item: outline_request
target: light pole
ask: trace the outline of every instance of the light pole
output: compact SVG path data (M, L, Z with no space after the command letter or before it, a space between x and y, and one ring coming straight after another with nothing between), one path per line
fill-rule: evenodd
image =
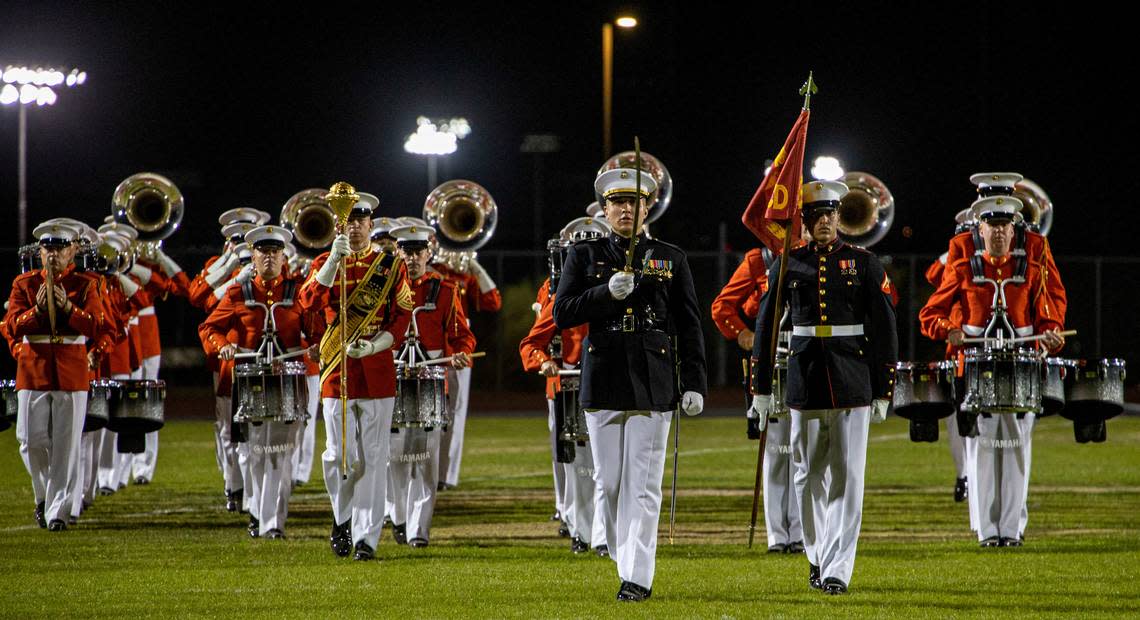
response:
M28 106L34 104L38 106L54 105L58 98L55 88L64 83L68 88L84 84L87 78L86 72L78 69L73 69L65 75L60 69L37 67L33 69L24 66L7 65L0 74L0 105L16 105L18 109L18 243L20 247L26 243L27 213L26 187L27 123L26 111Z
M437 184L437 161L438 157L454 153L457 149L457 141L469 135L471 128L467 120L461 117L444 120L434 121L426 117L422 116L417 118L417 130L407 138L404 145L405 151L414 154L426 156L428 164L428 191L433 190Z
M619 16L613 23L609 22L604 23L602 27L602 51L603 65L602 69L603 111L603 160L609 157L612 151L612 111L613 77L613 24L629 30L637 25L637 19L631 16Z

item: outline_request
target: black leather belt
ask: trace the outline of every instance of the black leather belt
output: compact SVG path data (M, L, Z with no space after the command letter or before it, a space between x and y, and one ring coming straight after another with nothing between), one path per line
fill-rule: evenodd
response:
M665 332L665 321L658 320L641 317L631 314L627 314L618 319L608 320L603 323L604 331L611 332L642 333L654 331L659 332Z

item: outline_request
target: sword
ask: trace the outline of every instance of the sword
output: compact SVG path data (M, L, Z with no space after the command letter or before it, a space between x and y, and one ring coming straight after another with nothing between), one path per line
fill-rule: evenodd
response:
M626 261L624 271L631 273L634 254L638 239L638 235L641 224L641 218L640 214L641 208L641 153L640 149L639 138L635 136L634 141L636 171L635 172L635 183L636 193L634 209L634 221L629 246L626 252Z
M681 402L679 399L677 406L673 412L674 435L673 450L673 467L671 487L669 536L670 546L674 541L674 536L676 512L676 498L678 467L679 437L679 427ZM675 359L675 373L678 395L681 395L680 372L680 360L677 354L677 337L673 336L673 347Z

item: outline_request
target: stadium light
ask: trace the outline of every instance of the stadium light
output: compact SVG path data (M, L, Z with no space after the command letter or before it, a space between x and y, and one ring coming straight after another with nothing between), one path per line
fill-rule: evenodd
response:
M832 181L837 180L843 177L845 172L837 158L829 156L820 156L815 159L812 166L811 171L812 176L818 180L827 180Z
M27 212L26 189L27 167L26 163L27 151L27 108L33 104L39 107L54 105L58 100L58 88L63 84L67 89L86 83L87 73L77 68L72 68L65 74L64 70L55 67L3 65L3 69L0 73L0 81L3 85L0 89L0 105L18 105L18 237L19 245L25 245L27 238Z
M429 191L436 187L436 172L437 158L451 154L458 150L458 141L471 134L471 125L464 117L455 117L448 119L434 121L425 116L419 116L417 120L417 130L406 138L404 146L405 151L412 154L426 156L428 163L428 173Z

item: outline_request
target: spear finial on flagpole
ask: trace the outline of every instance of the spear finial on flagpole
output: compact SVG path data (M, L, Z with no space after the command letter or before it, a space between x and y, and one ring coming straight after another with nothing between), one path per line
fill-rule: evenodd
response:
M804 96L804 101L803 110L810 110L810 101L812 95L818 92L818 88L813 79L813 75L811 71L809 71L808 79L799 91L799 94Z

